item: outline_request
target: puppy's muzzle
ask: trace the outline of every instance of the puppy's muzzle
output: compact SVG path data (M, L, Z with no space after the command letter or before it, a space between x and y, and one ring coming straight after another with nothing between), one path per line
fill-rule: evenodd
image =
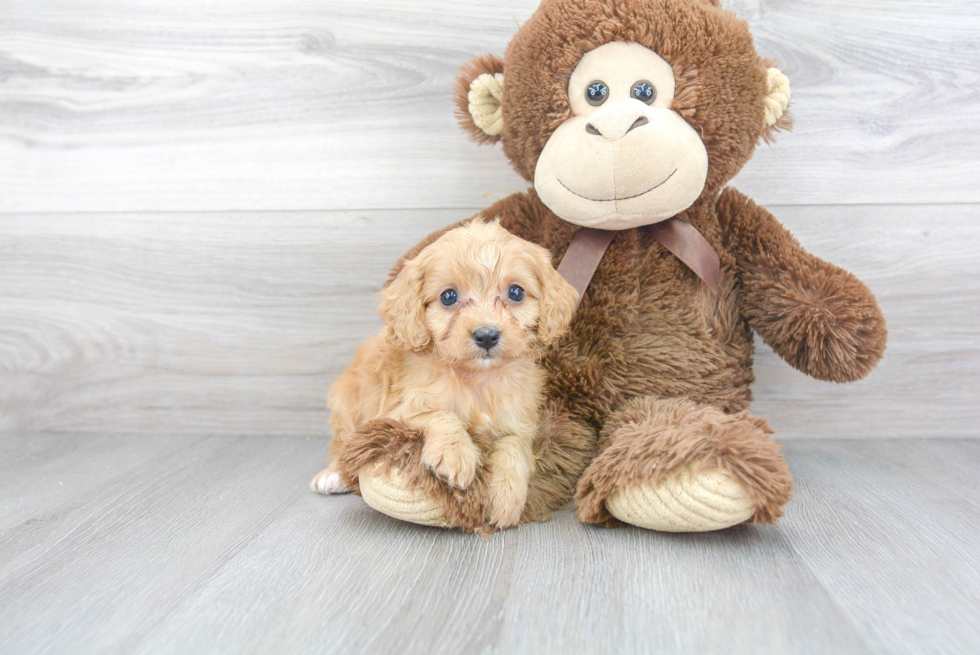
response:
M495 327L483 326L476 329L472 334L474 342L481 348L488 352L499 343L501 335L501 331Z

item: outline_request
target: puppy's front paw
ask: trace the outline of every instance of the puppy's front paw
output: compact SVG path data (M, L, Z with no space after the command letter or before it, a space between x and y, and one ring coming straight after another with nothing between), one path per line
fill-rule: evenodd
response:
M332 468L328 467L315 476L311 482L310 487L311 491L327 495L348 493L352 491L353 489L344 485L341 480L339 473L335 472Z
M515 526L519 523L527 497L527 485L516 479L508 479L495 476L490 483L490 523L498 528L503 529Z
M464 440L456 440L448 441L438 440L426 441L422 450L422 463L428 470L451 486L461 489L466 489L474 480L480 461L480 451L468 438Z

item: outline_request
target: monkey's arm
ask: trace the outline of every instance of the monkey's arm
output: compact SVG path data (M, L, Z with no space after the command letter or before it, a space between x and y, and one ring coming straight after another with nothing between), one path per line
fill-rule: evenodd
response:
M865 377L880 359L885 349L887 332L885 320L875 298L867 286L852 274L806 252L774 216L734 189L726 188L716 205L727 248L735 256L740 285L740 298L742 314L770 347L792 366L817 379L839 382L854 381Z

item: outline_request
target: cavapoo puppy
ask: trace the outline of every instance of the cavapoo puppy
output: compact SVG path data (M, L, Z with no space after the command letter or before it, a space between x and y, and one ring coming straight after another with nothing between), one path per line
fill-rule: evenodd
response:
M496 222L475 220L442 236L409 261L380 296L379 312L386 326L380 335L361 345L348 368L331 387L328 403L332 414L331 464L314 478L310 488L325 494L348 492L333 465L344 444L364 421L391 418L424 434L422 461L429 470L450 485L464 489L473 481L483 455L470 436L480 434L493 440L490 456L490 523L502 529L519 523L534 465L532 445L538 426L545 376L537 361L541 348L555 341L568 328L578 293L554 270L547 250L510 234Z

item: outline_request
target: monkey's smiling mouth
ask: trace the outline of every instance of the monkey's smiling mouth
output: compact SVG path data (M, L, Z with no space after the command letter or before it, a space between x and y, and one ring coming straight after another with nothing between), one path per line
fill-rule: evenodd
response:
M559 178L555 178L564 188L574 195L587 200L595 202L609 202L633 199L644 195L651 192L664 185L676 173L678 169L674 169L663 181L643 192L629 196L623 197L616 197L609 199L600 199L584 196L576 192L570 188Z

